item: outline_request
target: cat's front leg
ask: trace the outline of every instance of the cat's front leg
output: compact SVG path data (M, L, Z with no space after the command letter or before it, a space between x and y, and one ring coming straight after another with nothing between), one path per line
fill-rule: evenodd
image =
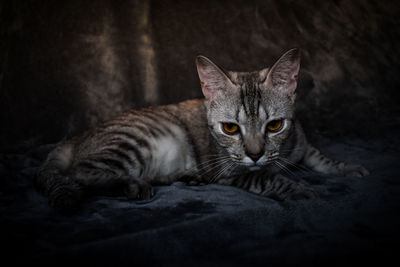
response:
M319 150L309 144L304 156L303 161L305 165L313 170L326 174L345 176L352 176L361 177L369 175L369 171L361 165L345 163L331 159L322 154Z
M273 175L264 180L264 189L260 194L267 197L277 200L283 201L284 200L293 200L310 199L314 199L319 197L317 191L312 188L300 183L298 183L278 173L278 174Z
M152 198L154 195L154 190L150 183L144 180L144 179L132 177L131 175L118 175L115 171L111 171L105 168L104 169L97 167L96 169L95 165L85 165L83 160L82 163L72 171L74 178L78 183L86 188L95 188L99 189L102 188L104 189L116 187L122 187L123 191L128 199L133 200L146 200Z
M129 183L124 187L124 192L127 198L131 200L146 200L152 198L154 195L154 189L149 183L142 180L136 179L130 179Z
M318 193L312 188L302 184L298 183L287 178L280 174L267 174L258 172L254 172L247 175L240 176L220 179L216 182L220 184L235 186L256 194L257 194L271 198L279 201L290 200L311 199L318 198Z

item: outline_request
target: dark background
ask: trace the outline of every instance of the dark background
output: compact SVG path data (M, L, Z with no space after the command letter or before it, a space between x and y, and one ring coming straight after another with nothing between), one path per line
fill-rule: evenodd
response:
M381 264L396 258L399 250L400 172L400 110L399 106L400 64L400 8L397 1L298 1L282 0L238 1L144 1L138 0L116 1L63 1L29 0L25 1L0 1L0 234L2 241L2 255L15 263L74 264L86 261L99 265L172 265L227 266L238 265L283 266L287 264L304 264L318 266L356 264ZM180 183L156 188L156 197L148 202L139 203L126 201L124 197L90 197L79 214L66 217L55 213L48 207L47 200L33 188L32 179L38 167L55 143L80 133L123 110L149 105L172 103L201 96L194 60L198 54L203 54L229 70L249 71L271 66L284 52L295 46L303 49L298 91L298 114L311 141L333 158L363 164L371 171L371 175L362 179L354 178L327 177L319 174L293 170L292 178L312 185L321 195L320 200L278 203L234 188L214 185L191 187Z
M308 131L318 131L327 134L342 133L347 134L372 132L380 134L382 129L399 123L399 32L400 24L397 1L204 1L43 1L2 1L0 5L1 18L0 81L0 123L1 127L0 146L4 152L27 148L40 144L53 143L81 132L123 110L153 104L165 104L202 96L193 59L199 54L206 55L226 69L248 71L270 66L288 49L299 46L302 50L302 63L299 88L299 115Z

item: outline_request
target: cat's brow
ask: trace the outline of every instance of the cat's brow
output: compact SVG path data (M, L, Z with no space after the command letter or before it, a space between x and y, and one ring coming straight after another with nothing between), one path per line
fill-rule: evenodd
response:
M261 93L257 83L255 83L251 76L241 87L241 105L242 105L247 116L254 118L258 116L260 103L261 103Z

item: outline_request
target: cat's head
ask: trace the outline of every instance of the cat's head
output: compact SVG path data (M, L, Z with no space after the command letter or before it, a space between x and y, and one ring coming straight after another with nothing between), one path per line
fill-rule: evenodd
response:
M208 122L211 133L219 145L225 149L233 161L255 170L270 163L278 154L293 130L295 92L300 64L300 53L298 49L292 49L284 54L272 67L253 72L240 72L226 71L219 67L206 57L198 56L196 60L197 68L206 105Z

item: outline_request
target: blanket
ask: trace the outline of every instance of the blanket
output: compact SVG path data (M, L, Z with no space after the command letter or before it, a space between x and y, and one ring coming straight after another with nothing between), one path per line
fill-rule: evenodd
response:
M368 177L336 177L319 174L300 167L292 169L287 175L291 178L310 185L320 193L320 199L278 202L232 187L212 184L201 186L190 186L180 182L155 188L156 195L148 201L129 201L123 196L90 196L81 209L74 215L66 216L55 213L48 205L47 199L35 190L32 180L39 165L54 145L39 146L23 154L1 154L0 172L1 176L0 211L2 258L13 265L31 263L54 266L89 263L94 266L283 266L291 264L313 266L382 263L395 259L399 246L399 229L400 185L399 142L395 134L384 139L378 138L366 140L359 138L320 138L316 142L322 151L333 158L362 164L372 172Z

